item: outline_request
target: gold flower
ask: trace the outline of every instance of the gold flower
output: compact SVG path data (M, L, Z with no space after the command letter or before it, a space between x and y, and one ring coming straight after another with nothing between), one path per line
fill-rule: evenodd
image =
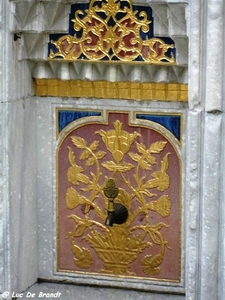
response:
M149 180L143 187L149 189L157 188L157 190L162 192L169 188L170 183L170 179L169 175L162 171L157 171L152 174L153 179Z
M135 131L132 135L122 129L122 123L118 120L113 123L115 130L111 130L107 132L103 130L97 131L96 133L100 134L101 137L107 148L112 154L113 157L117 164L123 159L124 154L128 152L134 140L137 136L141 135L136 132Z
M157 189L160 191L164 191L168 188L170 184L170 180L169 175L164 172L160 171L156 171L158 172L154 172L152 175L157 181L158 185L157 183Z
M149 206L152 211L156 211L158 213L163 217L168 217L170 215L171 209L171 204L170 199L168 195L163 195L156 201L152 201Z

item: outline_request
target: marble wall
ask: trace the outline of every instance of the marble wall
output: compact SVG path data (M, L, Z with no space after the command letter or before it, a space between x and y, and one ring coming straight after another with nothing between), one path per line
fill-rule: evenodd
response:
M30 69L25 61L18 62L17 58L18 52L18 48L13 38L13 34L10 29L12 7L10 2L6 1L1 2L1 37L0 42L2 51L2 55L0 60L1 68L1 93L1 131L1 159L0 208L1 213L0 222L1 241L0 270L0 286L1 292L13 290L23 290L34 283L38 275L37 260L37 224L36 201L36 162L35 107L35 102L30 99L32 92Z

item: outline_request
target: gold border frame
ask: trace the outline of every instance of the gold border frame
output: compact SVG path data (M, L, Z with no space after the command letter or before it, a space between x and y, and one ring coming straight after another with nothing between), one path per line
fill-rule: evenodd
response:
M68 80L64 81L60 79L36 79L34 81L34 92L36 96L74 97L77 98L83 97L84 98L116 99L139 100L143 100L147 101L152 100L178 102L188 102L188 85L179 83L150 83L146 82L144 83L124 81L124 82L95 81L79 80Z
M116 275L108 274L103 276L105 276L113 278L117 277L123 279L127 279L127 278L135 280L136 279L144 281L163 282L178 283L183 285L179 286L173 286L174 288L179 287L183 287L184 283L181 276L182 274L182 245L183 241L182 236L182 216L183 206L182 197L183 187L182 172L183 166L182 162L181 155L178 150L174 143L174 141L181 150L182 144L172 135L169 137L164 134L159 128L169 132L165 127L152 121L144 120L143 124L138 124L142 119L136 119L136 113L149 113L144 111L133 112L125 110L123 111L104 109L104 113L106 118L104 119L103 115L98 117L100 118L98 124L109 125L109 113L126 113L129 115L128 122L128 126L134 127L140 125L146 128L150 128L156 131L170 141L172 146L177 154L178 159L179 163L180 175L180 179L179 186L180 190L179 201L180 205L179 214L179 254L179 280L174 280L162 278L160 279L148 277L149 278L144 277L121 275ZM65 139L74 129L73 127L61 138L57 146L56 151L56 270L57 276L59 273L74 274L80 274L88 276L93 275L99 276L100 281L101 274L94 272L88 272L76 271L64 269L59 268L59 259L60 255L59 246L59 226L58 222L59 218L59 195L58 172L59 168L58 161L58 153L61 145ZM179 113L169 113L169 112L165 114L172 115L177 115L181 116L181 142L183 137L183 114ZM94 122L88 122L83 124L79 124L78 127L85 125L91 124ZM160 115L160 112L148 112L151 114ZM64 108L67 109L76 110L80 110L82 109L70 108ZM154 128L152 124L156 123L158 128ZM132 121L131 119L132 112L135 118ZM59 109L63 109L60 107L55 108L55 112ZM172 140L169 139L173 136ZM136 123L133 121L139 121Z

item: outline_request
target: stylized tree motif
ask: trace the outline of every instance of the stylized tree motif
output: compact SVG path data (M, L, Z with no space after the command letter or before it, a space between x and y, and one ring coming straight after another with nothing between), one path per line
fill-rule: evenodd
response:
M114 129L107 131L101 130L96 132L96 136L100 136L105 147L106 151L99 150L99 141L94 141L89 146L83 137L71 136L71 142L75 148L68 147L68 158L70 165L67 172L67 180L73 185L66 190L66 205L68 209L76 211L79 206L83 212L83 218L74 213L67 217L75 222L72 231L68 233L75 264L80 268L89 268L92 263L92 257L90 249L76 246L76 241L79 237L95 250L99 258L103 261L104 269L99 271L110 274L134 275L129 269L131 264L143 250L157 245L160 251L154 255L145 255L141 263L143 272L147 275L159 274L166 249L170 249L167 241L165 241L160 231L163 227L168 228L167 224L163 222L154 225L150 223L150 211L155 212L165 219L170 215L171 205L169 196L165 194L159 196L155 192L163 193L169 188L170 178L167 172L169 165L169 152L165 153L157 171L152 171L152 165L158 166L156 156L165 150L167 142L159 141L153 143L148 146L135 140L142 135L136 132L129 133L122 129L122 124L118 119L114 124ZM119 193L115 200L117 203L121 203L128 209L129 215L125 223L108 227L104 225L106 214L106 202L103 191L104 183L103 170L109 172L111 178L119 178L124 187L119 187ZM84 162L87 168L90 168L90 176L84 173L83 167L77 163L78 159ZM138 207L132 212L132 201L138 202ZM134 221L138 218L142 218L142 224L134 225ZM98 219L91 219L90 214L92 210ZM136 145L136 153L130 151L132 145ZM111 154L112 160L107 160L107 152ZM103 205L99 206L99 199L103 200ZM77 160L74 151L80 155ZM155 201L151 200L152 197L159 197ZM131 169L134 177L130 179Z

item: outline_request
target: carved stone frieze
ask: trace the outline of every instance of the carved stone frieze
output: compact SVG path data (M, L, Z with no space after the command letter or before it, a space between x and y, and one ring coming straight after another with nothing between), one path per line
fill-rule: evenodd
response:
M18 50L17 54L18 60L26 60L33 61L35 65L31 70L33 78L56 78L64 80L66 79L83 79L83 77L93 80L100 80L103 78L97 71L105 67L96 68L92 71L88 65L84 63L81 68L83 72L75 71L81 67L74 66L67 62L67 67L63 66L55 66L51 63L46 65L41 62L48 62L48 44L50 41L50 34L60 33L65 35L68 31L69 22L68 18L72 4L77 3L74 1L55 1L53 8L52 1L17 1L11 1L12 8L12 22L10 23L11 31L17 33L20 38L16 41ZM152 2L135 1L135 5L149 6L152 8L154 21L155 36L160 37L160 36L171 37L175 41L176 53L176 65L170 67L170 69L162 72L165 74L171 74L171 70L175 70L175 74L180 73L181 67L186 74L187 72L188 50L188 41L186 29L186 8L187 1L179 1L179 6L175 5L173 1L150 1ZM120 81L120 69L125 69L123 76L123 80L128 81L134 81L137 79L141 82L159 82L163 80L170 81L171 79L165 78L165 75L149 76L152 72L151 67L145 66L135 68L127 66L119 67L114 67L118 71L113 71L113 67L107 66L108 71L107 76L107 80L112 81ZM187 76L182 76L175 79L187 84ZM176 16L179 12L179 19L177 20ZM162 67L158 73L162 71ZM133 74L131 77L131 69Z

